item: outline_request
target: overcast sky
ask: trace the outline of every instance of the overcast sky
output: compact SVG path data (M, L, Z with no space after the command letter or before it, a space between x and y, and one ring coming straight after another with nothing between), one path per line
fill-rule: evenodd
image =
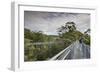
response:
M86 31L89 27L90 29L90 14L83 13L85 14L79 13L64 13L50 12L44 12L30 11L25 11L24 14L24 27L30 29L32 31L41 31L46 34L51 35L57 35L58 33L57 32L57 28L61 27L61 25L65 25L66 22L68 22L72 21L76 23L77 30L78 30L82 32Z

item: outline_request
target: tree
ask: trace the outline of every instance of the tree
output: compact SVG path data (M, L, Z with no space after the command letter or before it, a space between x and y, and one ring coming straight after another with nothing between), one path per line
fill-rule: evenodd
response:
M58 28L58 32L61 33L65 33L67 30L68 29L64 26L60 26L62 27Z
M90 32L90 29L88 29L83 33L86 34Z
M84 36L83 40L85 44L90 45L90 37L89 32L90 34L90 29L87 29L84 33L84 34L83 38Z
M71 32L76 30L76 27L74 22L69 22L65 23L65 25L60 27L61 28L58 28L59 35L60 34L62 34L66 32Z
M24 28L24 38L30 39L34 39L33 38L32 32L28 29Z
M73 22L67 22L65 26L68 30L68 32L75 31L76 29L75 25L77 25Z

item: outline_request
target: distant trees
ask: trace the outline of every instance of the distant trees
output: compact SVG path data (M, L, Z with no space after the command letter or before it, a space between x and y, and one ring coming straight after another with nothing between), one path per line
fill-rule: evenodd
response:
M24 38L31 39L33 39L33 33L32 35L30 30L25 28L24 31Z
M44 35L42 31L35 32L31 31L28 29L24 28L24 38L30 39L32 43L33 42L41 42L52 41L53 40L53 36L49 35L51 36L49 36L45 34Z
M24 38L26 38L32 40L34 42L43 42L45 37L42 32L42 31L35 32L31 31L30 30L25 28L24 30L25 34L24 32Z

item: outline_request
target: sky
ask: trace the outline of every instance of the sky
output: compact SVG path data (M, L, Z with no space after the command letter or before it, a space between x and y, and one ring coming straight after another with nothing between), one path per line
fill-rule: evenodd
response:
M70 13L56 12L46 12L32 11L24 11L24 28L30 29L32 31L37 31L35 32L40 31L41 31L45 34L50 35L58 35L57 29L63 25L64 26L66 22L72 22L73 21L76 25L77 30L81 31L79 32L85 32L89 27L90 29L90 14L84 13Z

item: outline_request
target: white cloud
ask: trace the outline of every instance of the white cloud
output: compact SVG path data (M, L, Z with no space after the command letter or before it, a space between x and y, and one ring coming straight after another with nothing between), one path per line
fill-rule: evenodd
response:
M25 28L27 28L33 31L42 31L47 34L54 34L52 35L57 34L57 27L58 29L61 25L65 25L66 22L72 21L76 23L76 26L79 31L83 32L87 29L90 28L90 15L89 14L75 13L61 13L47 12L41 12L29 11L25 11Z

